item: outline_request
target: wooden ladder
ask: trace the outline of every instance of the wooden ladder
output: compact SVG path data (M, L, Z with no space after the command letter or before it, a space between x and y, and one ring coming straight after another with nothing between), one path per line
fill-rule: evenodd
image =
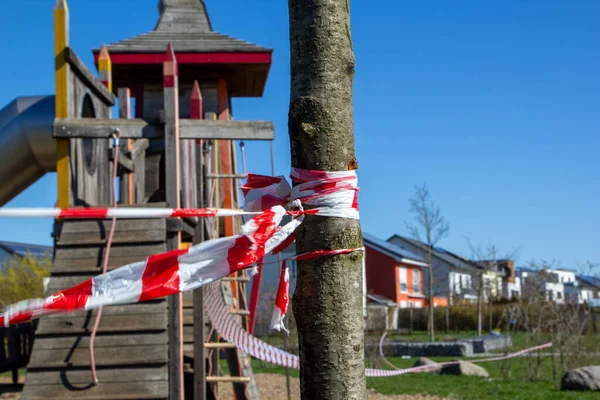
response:
M259 400L258 390L252 369L250 356L233 345L229 343L221 341L216 334L210 336L205 344L205 349L219 349L223 351L225 355L230 375L226 376L213 374L206 377L206 381L208 385L214 387L216 383L228 382L232 383L236 400ZM245 296L245 287L249 279L245 271L240 271L235 276L224 278L220 283L221 291L224 301L229 307L232 313L247 330L248 325L248 318L249 313ZM239 296L235 298L232 288L233 285L237 285ZM218 352L214 352L213 357L218 358ZM217 373L221 372L219 368L213 368Z

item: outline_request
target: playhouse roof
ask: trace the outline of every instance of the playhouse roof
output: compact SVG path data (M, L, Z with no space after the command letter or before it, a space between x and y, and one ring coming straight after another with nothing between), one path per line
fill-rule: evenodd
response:
M230 79L230 88L233 96L258 96L262 95L270 67L272 54L272 49L222 34L214 31L203 0L160 0L159 7L160 16L154 31L148 32L107 45L113 66L113 80L119 81L119 75L126 74L131 77L139 73L143 65L161 64L168 45L171 44L181 67L180 74L186 75L185 65L194 65L195 72L200 64L210 69L210 76L217 76L219 71L226 72ZM100 48L93 50L97 58Z

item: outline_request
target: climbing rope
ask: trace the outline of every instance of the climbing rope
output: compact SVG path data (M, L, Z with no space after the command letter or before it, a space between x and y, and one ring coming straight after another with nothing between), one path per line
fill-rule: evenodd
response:
M117 176L120 139L120 132L117 128L112 136L113 168L112 181L112 201L113 207L117 208L116 185L116 178ZM91 332L89 348L91 371L93 383L95 386L99 383L97 376L95 360L95 353L94 349L95 339L101 318L103 308L100 306L97 312L93 327ZM102 270L102 274L107 273L109 257L116 225L116 217L111 218L111 226L107 240L105 252L103 257Z

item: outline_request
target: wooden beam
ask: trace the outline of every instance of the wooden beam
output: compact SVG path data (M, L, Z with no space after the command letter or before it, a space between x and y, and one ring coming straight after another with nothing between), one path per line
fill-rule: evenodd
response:
M172 48L169 43L165 56L165 60L163 64L163 84L165 125L164 129L165 149L165 178L166 198L168 207L180 207L180 174L179 99L177 62ZM170 399L179 400L184 400L183 350L182 299L181 293L168 297L169 318L169 385ZM181 231L169 236L167 243L169 250L181 249Z
M193 301L194 307L193 311L194 325L193 329L194 345L194 400L206 400L206 375L205 352L205 331L204 304L203 288L199 288L193 291ZM197 142L192 144L196 147L196 172L198 187L197 203L200 208L204 208L204 186L203 151L202 139ZM191 119L196 120L202 119L203 104L199 84L195 80L192 91L190 105L190 115ZM193 239L194 245L204 241L204 219L200 218L197 225Z
M77 55L73 49L69 47L65 47L65 59L69 64L72 69L72 72L77 74L88 86L94 93L97 96L107 104L113 106L116 102L116 98L113 93L106 88L87 67Z
M53 134L55 138L109 138L116 128L120 129L122 139L128 138L137 139L141 138L154 139L163 139L164 135L163 125L153 124L141 119L90 119L82 120L62 118L55 119ZM180 132L180 139L235 140L274 140L274 127L272 121L226 121L181 119L179 124Z
M68 99L68 86L69 67L66 61L65 50L69 44L69 12L66 0L57 0L54 11L54 43L55 65L55 106L57 118L69 118ZM57 162L56 166L57 176L57 190L58 194L57 207L64 208L68 207L70 202L69 195L69 141L64 139L60 139L56 141L56 154Z

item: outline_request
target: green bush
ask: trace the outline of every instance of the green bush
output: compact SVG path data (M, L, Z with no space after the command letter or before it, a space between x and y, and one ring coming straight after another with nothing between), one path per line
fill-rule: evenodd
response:
M37 258L30 254L28 254L23 257L13 259L0 267L0 311L9 305L19 301L32 298L39 298L44 296L44 288L43 283L45 278L49 276L51 263L50 258Z
M439 332L477 331L477 308L474 303L473 305L466 305L446 307L436 307L434 310L434 318L435 330ZM412 309L413 319L413 330L422 331L427 331L427 308ZM410 329L410 309L399 309L399 329ZM495 304L492 308L493 325L490 329L495 329L500 321L502 317L505 305ZM482 319L484 330L490 331L488 307L484 304ZM448 319L446 314L448 311Z

